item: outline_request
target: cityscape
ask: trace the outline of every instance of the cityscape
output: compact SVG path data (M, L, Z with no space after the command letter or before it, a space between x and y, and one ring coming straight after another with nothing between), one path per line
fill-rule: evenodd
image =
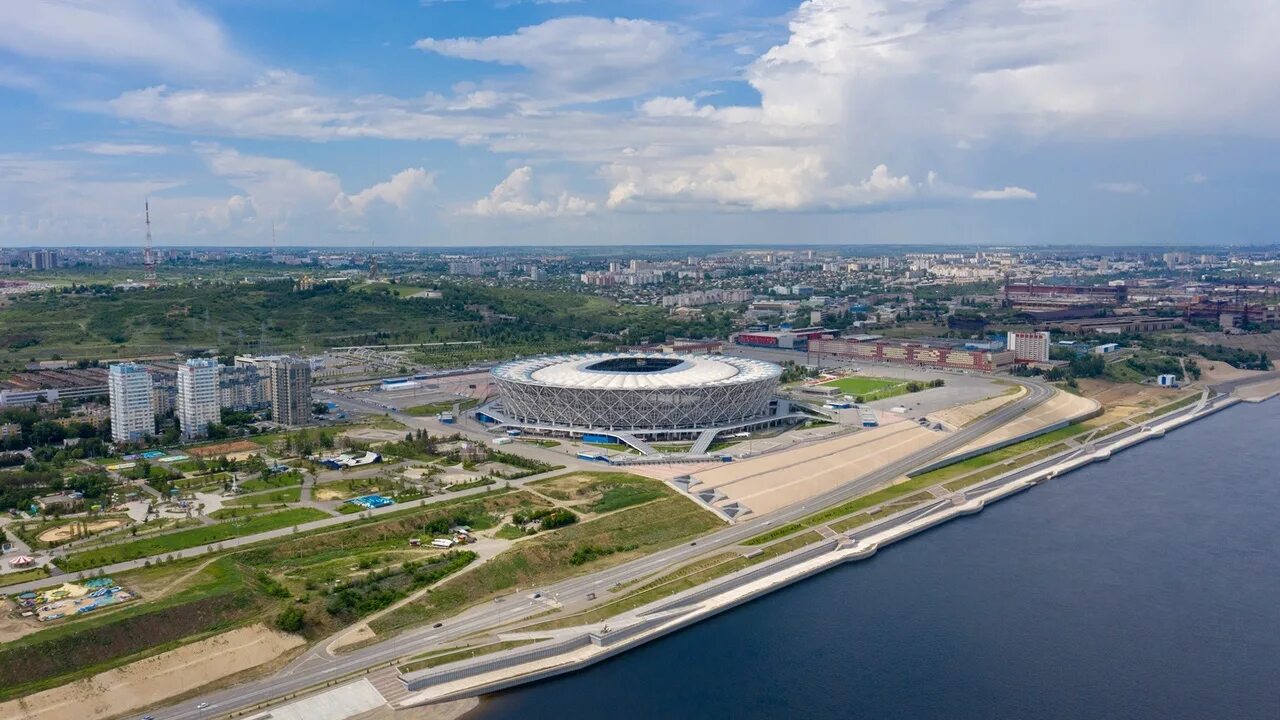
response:
M621 3L437 0L379 5L37 0L0 11L0 112L13 134L0 151L0 677L0 720L519 720L683 718L1276 718L1280 651L1274 433L1280 426L1280 257L1274 203L1275 9L1257 2L1247 11L1191 0L1155 5L852 0Z

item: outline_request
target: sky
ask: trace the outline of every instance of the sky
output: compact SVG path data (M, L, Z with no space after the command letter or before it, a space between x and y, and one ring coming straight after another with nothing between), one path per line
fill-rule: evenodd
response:
M0 5L0 246L141 244L144 202L150 202L154 239L161 246L309 246L622 245L638 243L1260 244L1276 242L1280 216L1280 3L1268 0L615 0L24 0Z

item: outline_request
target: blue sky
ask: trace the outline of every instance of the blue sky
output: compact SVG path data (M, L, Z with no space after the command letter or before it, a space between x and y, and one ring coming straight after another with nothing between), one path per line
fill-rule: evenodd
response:
M641 2L526 0L210 0L25 0L0 7L0 245L138 244L143 200L150 197L157 243L175 245L269 244L272 226L287 245L400 245L811 242L869 243L1248 244L1276 242L1280 90L1280 5L1260 0L814 0L652 0Z

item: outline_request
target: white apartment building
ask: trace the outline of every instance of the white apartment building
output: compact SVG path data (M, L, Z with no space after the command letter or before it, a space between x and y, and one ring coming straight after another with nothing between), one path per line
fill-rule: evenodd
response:
M218 363L212 359L188 359L184 365L179 366L177 373L177 388L176 413L180 424L182 435L185 439L192 439L204 436L210 423L220 422L219 371Z
M1015 359L1019 361L1040 362L1048 362L1051 343L1049 332L1009 332L1007 338L1007 349L1015 352Z
M152 404L152 380L148 371L143 367L134 363L120 363L109 367L108 387L113 440L117 442L136 442L155 433L155 417Z

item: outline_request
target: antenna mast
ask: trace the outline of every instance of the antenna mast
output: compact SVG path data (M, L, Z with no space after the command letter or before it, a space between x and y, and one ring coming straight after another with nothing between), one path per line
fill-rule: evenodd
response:
M154 255L149 214L149 200L144 202L146 233L145 237L144 260L144 277L148 288L154 288L156 284L155 259Z

